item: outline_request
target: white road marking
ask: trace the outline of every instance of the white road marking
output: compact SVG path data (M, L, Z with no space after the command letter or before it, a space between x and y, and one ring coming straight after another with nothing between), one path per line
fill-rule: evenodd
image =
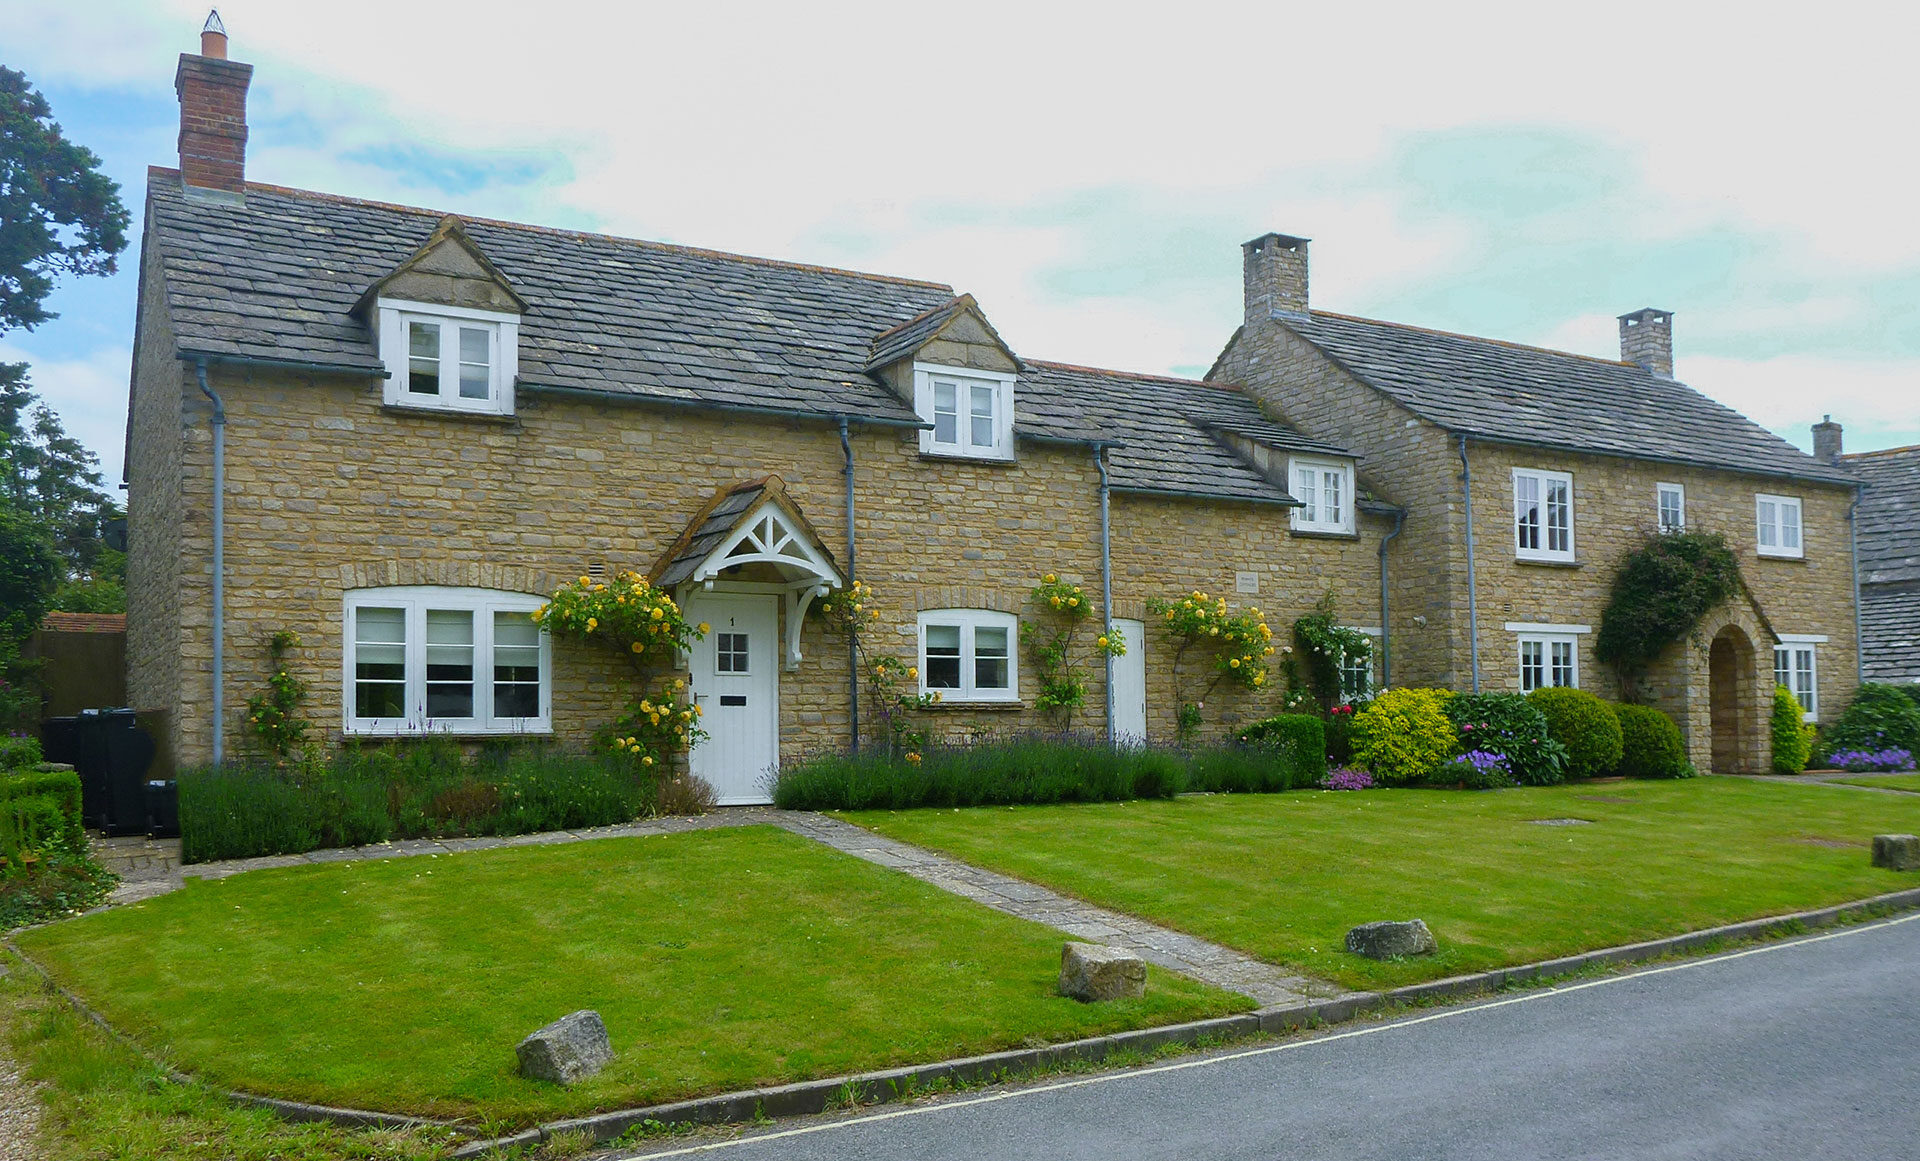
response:
M1920 920L1920 912L1891 919L1853 926L1816 936L1799 937L1696 960L1642 969L1583 982L1540 989L1512 997L1449 1008L1421 1016L1247 1050L1125 1070L869 1114L828 1123L812 1124L724 1141L710 1142L661 1152L626 1154L636 1161L647 1161L750 1146L770 1141L841 1130L901 1118L951 1111L1026 1097L1193 1069L1214 1067L1231 1062L1320 1046L1349 1039L1395 1031L1415 1026L1673 972L1689 970L1838 939Z

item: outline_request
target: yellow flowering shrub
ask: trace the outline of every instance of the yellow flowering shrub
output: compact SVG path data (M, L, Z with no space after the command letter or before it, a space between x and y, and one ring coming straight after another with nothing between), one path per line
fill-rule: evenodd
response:
M1060 717L1062 728L1071 728L1072 713L1084 704L1087 688L1072 647L1077 631L1093 614L1092 602L1079 586L1063 580L1056 573L1048 572L1030 592L1030 601L1038 610L1038 616L1020 621L1020 638L1032 654L1039 687L1035 703L1038 708ZM1125 638L1116 627L1100 634L1093 645L1096 656L1124 656Z
M872 587L856 579L844 592L831 594L813 603L808 614L822 623L829 633L851 644L864 682L877 738L894 753L904 753L909 761L918 762L918 751L926 746L926 734L914 727L911 712L930 708L941 700L937 692L920 693L918 668L889 655L872 656L864 637L881 619L881 608Z
M1403 784L1423 780L1458 754L1458 731L1445 711L1453 692L1439 689L1396 689L1383 692L1354 715L1351 730L1352 760L1384 782Z
M1213 655L1213 678L1198 698L1181 703L1175 718L1181 741L1191 741L1202 721L1205 699L1225 680L1249 690L1263 690L1269 679L1269 660L1276 652L1270 628L1257 606L1238 612L1231 611L1225 598L1194 590L1177 598L1152 598L1147 601L1148 612L1161 618L1163 629L1176 645L1172 669L1178 682L1182 658L1195 647Z

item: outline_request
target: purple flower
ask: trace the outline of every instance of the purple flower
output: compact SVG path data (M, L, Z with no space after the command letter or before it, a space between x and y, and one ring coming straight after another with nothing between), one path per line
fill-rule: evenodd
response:
M1320 783L1323 788L1329 790L1361 790L1373 788L1375 783L1372 777L1366 772L1342 767L1334 770Z

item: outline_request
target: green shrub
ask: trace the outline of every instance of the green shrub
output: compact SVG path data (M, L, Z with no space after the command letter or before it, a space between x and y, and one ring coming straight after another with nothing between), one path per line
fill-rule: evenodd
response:
M1384 692L1354 716L1353 728L1353 758L1383 782L1403 784L1422 780L1458 752L1456 729L1445 713L1445 705L1453 695L1450 691L1431 689L1397 689Z
M1677 724L1661 710L1638 705L1614 704L1610 707L1620 725L1622 734L1622 756L1618 772L1624 776L1638 778L1679 778L1691 776L1694 771L1688 761L1683 737Z
M1364 706L1358 705L1335 706L1324 722L1327 760L1330 767L1337 768L1347 766L1352 759L1352 729L1355 713Z
M1324 730L1320 719L1309 715L1280 715L1253 723L1238 732L1234 743L1198 749L1189 755L1186 780L1190 790L1223 793L1266 793L1317 786L1327 775Z
M25 800L45 800L52 811L54 836L78 850L85 851L85 840L80 779L74 772L25 770L9 774L0 774L0 805ZM27 849L39 849L30 845Z
M27 770L0 776L0 930L52 919L97 905L118 879L91 860L82 823L79 779L74 773Z
M1328 768L1326 750L1326 725L1320 717L1303 714L1281 714L1254 722L1238 731L1235 738L1240 744L1279 753L1291 770L1288 786L1275 786L1276 790L1316 784L1326 776Z
M1549 736L1567 750L1567 777L1588 778L1612 773L1620 765L1622 754L1622 734L1619 721L1604 702L1586 691L1565 687L1547 687L1534 690L1527 698L1543 713L1547 723Z
M1881 683L1865 683L1859 687L1847 709L1826 729L1823 741L1827 751L1855 750L1873 752L1891 748L1904 749L1920 755L1920 701L1904 687Z
M1803 708L1791 690L1784 686L1775 685L1770 720L1772 769L1779 774L1799 774L1807 768L1812 748L1812 739L1805 725Z
M40 741L30 735L0 735L0 772L21 769L30 769L44 761Z
M1149 748L1113 748L1102 739L1021 735L968 746L932 745L914 755L894 757L881 750L816 757L782 767L774 784L774 804L787 810L893 809L1106 801L1173 796L1186 788L1186 770L1179 756Z
M183 861L189 863L355 846L398 839L513 834L608 825L633 820L653 807L654 787L617 759L570 753L552 747L523 745L470 759L449 742L439 740L394 746L345 748L330 760L279 767L267 764L189 770L179 777Z
M1507 759L1503 776L1522 785L1553 785L1564 781L1568 759L1567 750L1550 736L1547 720L1541 710L1522 695L1515 693L1458 694L1447 702L1445 712L1458 731L1461 749L1494 753Z

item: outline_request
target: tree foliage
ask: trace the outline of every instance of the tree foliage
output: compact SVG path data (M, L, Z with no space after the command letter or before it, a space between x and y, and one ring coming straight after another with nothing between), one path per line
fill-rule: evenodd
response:
M46 100L21 73L0 66L0 331L32 327L53 317L43 305L58 275L113 274L117 256L125 247L130 216L118 196L118 185L99 171L101 161L93 152L66 139Z
M1596 656L1614 667L1622 676L1623 694L1632 695L1633 680L1667 648L1691 635L1707 612L1742 591L1743 582L1736 557L1719 533L1662 533L1625 557L1615 578L1596 641Z
M105 491L95 454L66 433L58 417L40 401L28 385L26 364L0 364L0 493L19 512L40 524L49 534L64 563L66 574L93 579L97 565L115 566L114 560L101 560L103 527L123 513Z

